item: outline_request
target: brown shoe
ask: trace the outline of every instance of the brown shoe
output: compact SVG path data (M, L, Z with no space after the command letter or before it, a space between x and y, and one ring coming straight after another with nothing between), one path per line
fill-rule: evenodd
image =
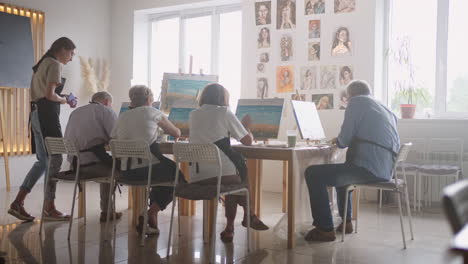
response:
M235 230L226 228L225 230L220 233L220 239L225 243L229 243L233 242L234 231Z
M10 208L8 211L9 214L21 220L28 221L33 221L34 219L34 217L28 214L25 210L22 203L13 202L10 206Z
M250 226L252 229L260 231L268 230L270 228L262 222L256 215L251 215ZM247 218L245 215L244 218L242 222L241 221L242 226L247 227Z
M48 210L45 209L44 212L44 220L47 221L69 221L71 217L71 216L60 212L54 207Z
M335 231L325 231L318 229L320 228L315 228L310 231L309 231L305 237L305 240L308 241L313 241L330 242L335 240L336 238Z
M100 222L106 222L107 213L105 212L101 212L100 217ZM116 220L119 220L122 216L123 214L120 212L116 212L115 215ZM113 218L113 213L110 213L109 218L110 222L111 221L115 220Z
M345 234L349 234L353 232L353 226L351 221L347 221L345 227ZM340 232L341 233L343 229L343 223L342 223L336 228L336 232Z

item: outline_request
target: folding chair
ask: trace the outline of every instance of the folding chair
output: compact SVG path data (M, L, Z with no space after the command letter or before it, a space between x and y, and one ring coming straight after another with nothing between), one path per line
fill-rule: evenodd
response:
M414 240L412 223L411 210L409 203L406 175L405 171L405 167L402 168L403 179L399 179L396 171L396 167L400 164L405 161L412 145L411 143L404 143L401 147L394 164L392 173L393 175L393 179L387 182L374 183L366 184L352 184L348 186L346 190L345 201L345 207L343 223L346 223L346 219L348 203L348 199L350 191L358 189L377 189L386 190L398 193L398 204L400 216L400 220L402 236L403 241L404 249L406 249L406 242L405 238L403 221L402 200L403 196L405 196L411 236L411 240ZM357 204L356 213L359 211L359 192L357 192ZM355 232L357 233L358 225L358 214L356 214ZM342 243L344 240L345 234L345 230L343 230L342 235Z
M144 240L147 229L148 217L146 211L148 207L149 192L151 187L160 186L174 187L174 182L160 182L151 179L152 171L152 161L156 158L151 152L148 144L141 140L111 140L110 145L113 161L110 192L109 195L109 199L105 230L109 233L108 226L110 211L110 206L113 205L113 211L114 215L113 219L115 219L115 188L116 184L121 184L129 186L145 186L145 198L143 210L144 222L140 246L144 246ZM132 181L130 180L116 177L116 163L117 159L125 159L127 158L133 158L147 160L149 165L147 180L143 181ZM116 230L116 224L114 220L114 233Z
M218 201L221 195L228 195L238 193L245 193L247 200L247 209L248 213L247 222L247 242L248 252L250 252L250 194L246 183L224 185L221 184L222 168L219 149L213 144L202 144L180 143L175 143L173 147L173 151L176 164L178 169L181 162L196 163L200 162L205 163L213 163L217 165L218 169L216 176L217 180L217 184L214 186L203 186L206 190L211 187L211 191L204 192L201 197L196 193L198 189L197 184L190 181L180 188L178 180L179 176L179 169L176 170L175 181L175 186L173 194L173 202L168 243L167 252L167 256L169 257L172 234L172 230L174 210L176 201L175 196L193 200L210 200L215 199ZM214 220L212 224L210 263L215 263L215 252L216 226L218 202L216 201L214 211Z

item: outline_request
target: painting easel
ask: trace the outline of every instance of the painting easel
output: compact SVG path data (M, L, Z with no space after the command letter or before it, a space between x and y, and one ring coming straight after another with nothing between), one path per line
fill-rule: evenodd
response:
M9 162L8 156L8 152L6 142L5 121L4 113L5 111L3 104L3 98L1 98L0 101L0 141L2 144L3 148L3 152L2 154L4 159L5 169L6 190L9 192L11 187L10 184ZM12 89L8 87L0 87L0 90L5 90L8 92Z

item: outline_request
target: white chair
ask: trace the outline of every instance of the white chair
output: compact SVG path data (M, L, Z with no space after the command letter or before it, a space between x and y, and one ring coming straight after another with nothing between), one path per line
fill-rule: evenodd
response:
M50 180L63 181L74 182L74 188L72 202L72 206L70 215L68 235L67 239L70 240L71 230L73 219L77 188L80 183L88 181L108 182L109 177L104 177L93 175L86 175L80 174L80 166L78 165L74 174L70 174L67 172L60 172L54 175L50 175L51 157L53 155L60 155L67 154L65 155L75 156L77 160L77 164L80 164L80 152L78 147L70 140L62 138L50 137L45 137L45 144L48 155L48 175L46 175L46 182L45 187L46 189ZM42 233L42 228L44 215L45 203L45 198L43 203L40 227L40 236ZM84 221L86 225L86 213Z
M114 215L113 219L115 219L115 188L116 184L121 184L131 186L145 186L145 194L144 205L142 209L142 213L144 218L143 230L140 245L144 247L144 240L147 229L148 217L147 212L150 187L161 186L174 187L174 182L162 182L155 179L153 181L151 177L152 173L152 166L150 165L148 171L147 180L143 181L130 181L116 177L116 161L119 159L128 159L132 158L145 160L151 165L156 158L151 152L148 144L141 140L111 140L110 145L113 161L110 191L109 196L106 222L105 229L107 234L109 234L108 227L111 203L113 207L112 211ZM113 222L114 232L116 231L116 221ZM106 241L108 236L106 234Z
M191 193L190 187L197 186L190 181L183 187L185 191L180 191L178 179L179 175L179 170L177 169L175 179L176 185L174 189L172 210L168 243L167 252L167 256L169 257L172 234L173 217L176 200L176 196L188 199L198 199L208 200L215 199L218 201L221 195L227 195L237 193L244 193L247 197L247 244L248 252L250 252L250 193L246 184L221 185L222 167L219 149L213 144L201 144L179 143L174 143L173 150L176 166L179 169L181 162L194 163L200 162L207 163L213 163L218 164L217 183L212 192L206 193L203 194L203 198L194 198L189 195L185 195ZM210 260L211 263L215 263L215 254L216 224L218 204L216 201L214 211L214 219L212 223L212 230Z
M464 150L463 140L456 138L449 139L435 138L430 140L427 154L425 164L418 169L418 178L419 200L421 200L422 191L421 191L422 181L424 177L428 179L424 193L425 206L431 206L433 189L432 186L432 178L438 177L440 188L440 179L452 177L457 181L458 181L462 172L462 166Z
M411 240L414 240L412 224L411 209L409 204L408 191L406 181L406 175L404 166L402 169L403 179L399 179L396 170L397 165L405 161L410 150L411 143L404 143L401 147L394 164L392 173L393 175L393 179L387 182L376 183L366 184L353 184L348 186L346 190L345 201L345 209L343 223L346 223L346 219L348 203L348 198L350 190L363 189L377 189L386 190L398 193L398 204L400 216L400 220L403 243L404 249L406 249L406 242L405 238L403 221L402 200L403 196L405 196L411 236ZM358 224L359 200L359 192L358 192L357 199L356 218L355 227L355 231L357 234ZM343 229L342 236L342 242L344 241L345 233Z
M402 144L406 143L411 142L412 144L410 151L405 162L401 162L401 163L397 165L396 172L401 175L402 173L402 169L404 168L406 173L406 177L413 176L413 209L415 210L420 209L420 203L418 191L418 170L425 162L427 150L427 140L423 138L401 138L400 141ZM382 201L382 199L379 200Z

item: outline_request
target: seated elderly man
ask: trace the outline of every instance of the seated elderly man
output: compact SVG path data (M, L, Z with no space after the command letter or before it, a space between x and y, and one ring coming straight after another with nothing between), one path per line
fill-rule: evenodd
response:
M157 146L158 128L162 129L165 133L176 138L180 137L180 130L172 124L162 112L151 106L154 100L152 92L148 87L142 85L138 85L131 88L129 92L130 102L130 109L119 116L117 123L112 133L112 138L122 140L145 140L151 147L151 151L155 157L152 162L152 179L164 182L173 181L175 176L175 163L164 156L156 150ZM147 233L151 235L159 234L159 230L157 224L157 218L158 212L165 209L172 200L173 188L159 186L152 188L150 195L150 207L148 211L148 224ZM121 169L122 176L131 179L138 180L147 179L149 167L148 161L133 159L122 160ZM141 235L143 228L143 216L140 215L137 230ZM179 178L183 181L183 173Z
M368 84L364 81L354 81L349 84L347 89L349 101L339 136L331 141L340 148L348 147L345 164L337 164L315 165L308 168L305 173L306 180L309 192L313 221L313 225L317 228L310 230L304 239L308 241L334 241L336 237L332 219L327 190L328 185L336 187L339 213L343 219L345 199L345 190L347 185L381 182L390 180L392 176L392 169L399 147L399 136L397 130L397 117L389 109L379 102L371 98ZM348 203L347 217L348 221L339 225L336 231L350 233L354 230L351 221L351 194Z
M108 144L111 138L110 136L113 128L117 120L117 115L112 109L112 96L106 92L97 92L92 97L91 102L87 105L78 108L71 113L66 129L64 137L73 141L77 144L80 150L80 175L89 175L105 177L111 175L112 158L105 153L104 145ZM100 196L101 200L100 205L101 210L100 221L102 222L106 221L110 184L106 183L100 183ZM116 219L119 219L123 213L116 213ZM73 158L69 156L68 160L73 163Z

